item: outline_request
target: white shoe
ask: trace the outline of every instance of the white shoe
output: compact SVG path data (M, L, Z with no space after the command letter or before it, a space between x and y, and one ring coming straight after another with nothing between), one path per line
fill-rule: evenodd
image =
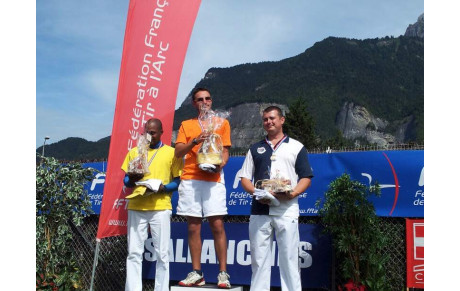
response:
M188 286L186 287L195 286L201 286L205 285L205 281L203 275L199 275L196 271L191 271L187 276L187 278L179 282L179 285L182 286Z
M229 281L230 277L229 274L224 271L221 271L218 275L218 288L229 289L231 288L231 285Z

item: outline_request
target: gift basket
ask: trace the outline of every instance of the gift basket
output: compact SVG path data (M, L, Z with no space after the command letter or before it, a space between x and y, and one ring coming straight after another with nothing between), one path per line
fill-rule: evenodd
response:
M128 167L128 175L136 180L140 179L146 174L150 173L148 167L148 150L150 143L144 135L139 135L137 146L138 156L129 162Z
M222 125L226 119L229 115L229 113L224 111L217 111L209 110L204 106L200 109L200 113L198 119L203 132L209 133L208 137L204 140L199 149L197 153L197 160L198 164L202 164L219 165L222 163L222 158L223 146L221 138L216 132Z
M291 192L293 189L290 180L285 178L281 175L280 176L279 171L277 171L273 178L267 179L265 179L256 181L255 186L258 189L260 189L268 191L268 192L281 193Z

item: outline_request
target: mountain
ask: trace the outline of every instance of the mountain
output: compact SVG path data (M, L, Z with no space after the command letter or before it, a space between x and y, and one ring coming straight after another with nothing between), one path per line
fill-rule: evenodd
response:
M61 141L47 145L45 145L45 156L51 156L59 160L74 160L83 161L106 160L108 156L109 147L110 143L110 136L108 136L99 140L95 142L87 141L86 139L75 137L70 137ZM41 154L44 146L40 146L36 151L37 153Z
M418 37L423 38L424 36L424 14L423 14L419 16L416 23L409 25L404 35L407 36L414 37Z
M422 14L414 24L409 25L404 35L397 37L389 37L360 40L356 39L329 37L316 43L299 55L279 61L242 64L227 68L210 68L202 79L194 87L208 87L213 95L213 108L226 110L232 112L229 119L232 129L232 148L243 149L264 135L260 118L262 110L269 105L275 104L287 111L290 104L299 98L305 101L308 111L315 120L317 134L323 141L334 136L338 129L347 138L357 143L365 143L383 145L412 142L423 143L424 81L424 19ZM59 159L80 160L103 159L107 158L110 136L95 142L89 142L83 139L71 138L46 146L45 153ZM173 142L181 121L196 116L196 110L190 105L191 98L190 94L175 112ZM42 146L36 150L41 153Z
M399 142L419 141L423 143L424 48L423 38L406 36L401 36L396 38L390 37L361 40L330 37L318 42L301 54L278 62L266 62L254 64L244 64L228 68L211 68L196 86L209 88L213 96L213 107L232 111L230 122L232 126L241 122L233 119L233 112L239 105L246 104L274 103L288 105L298 98L304 100L317 125L316 129L323 140L333 136L337 129L345 130L339 126L337 119L344 107L350 104L364 108L372 117L381 119L383 127L377 128L381 133L395 136L402 125L410 119L412 128L407 129L413 133L405 134ZM191 96L189 96L175 113L174 129L178 129L181 121L196 115L195 109L190 105Z

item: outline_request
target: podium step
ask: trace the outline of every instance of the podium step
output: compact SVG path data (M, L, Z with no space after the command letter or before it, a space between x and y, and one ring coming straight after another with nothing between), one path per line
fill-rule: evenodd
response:
M205 289L207 291L221 291L225 290L236 291L243 291L243 288L240 286L235 286L229 289L222 289L217 287L217 285L209 284L205 284L204 286L198 287L188 287L178 286L171 286L171 287L170 291L197 291Z

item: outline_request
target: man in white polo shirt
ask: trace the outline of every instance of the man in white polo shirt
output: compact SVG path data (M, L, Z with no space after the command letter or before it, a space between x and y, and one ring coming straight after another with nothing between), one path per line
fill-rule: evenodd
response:
M262 199L257 201L253 196L249 226L252 276L251 281L251 291L270 291L271 257L273 236L275 232L279 251L279 265L282 291L301 291L299 260L299 240L298 219L299 213L298 196L304 192L311 184L313 173L309 163L305 147L298 141L289 137L283 133L283 126L285 119L280 108L275 106L270 106L263 111L263 126L267 134L266 139L251 145L243 164L240 176L243 188L249 193L253 194L257 191L254 185L257 181L273 178L276 174L291 181L292 191L281 193L270 192L277 200Z

